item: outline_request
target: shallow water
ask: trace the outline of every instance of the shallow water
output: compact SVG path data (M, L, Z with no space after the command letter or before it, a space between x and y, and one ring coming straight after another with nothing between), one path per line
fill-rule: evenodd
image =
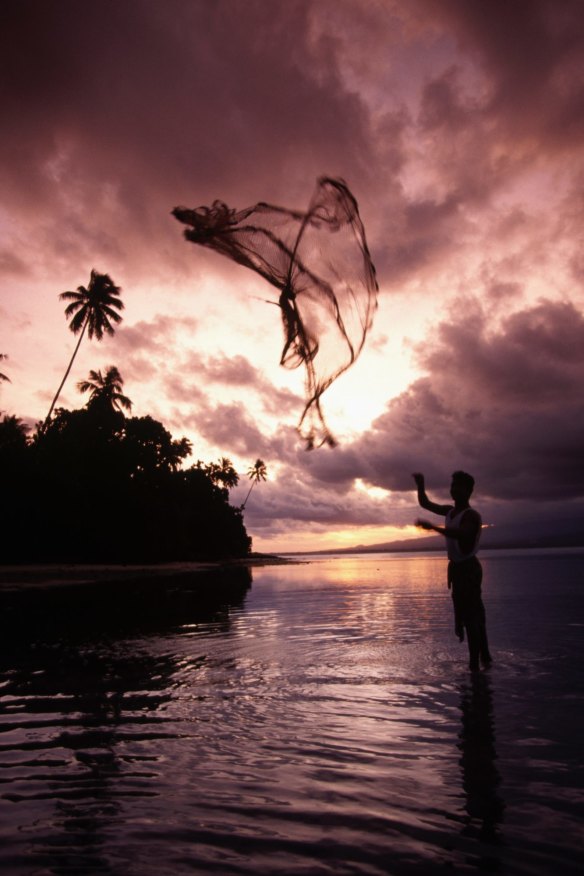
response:
M455 640L443 558L377 555L320 559L309 564L255 568L252 588L227 603L113 617L107 622L92 615L52 618L46 605L33 624L11 622L0 660L0 869L8 874L137 874L385 874L495 872L514 874L574 874L582 871L581 819L584 789L581 741L584 736L582 553L496 553L483 558L488 626L495 664L489 672L468 673L466 647Z

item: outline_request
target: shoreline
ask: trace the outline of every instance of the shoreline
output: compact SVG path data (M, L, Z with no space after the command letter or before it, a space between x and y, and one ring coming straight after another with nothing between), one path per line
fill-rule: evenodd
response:
M220 572L241 567L251 568L272 565L297 564L304 561L265 554L253 554L248 557L205 561L188 561L154 564L138 564L56 563L17 565L0 565L0 592L13 592L28 589L39 589L60 588L78 585L92 585L101 583L114 584L127 582L148 581L188 578L206 573Z

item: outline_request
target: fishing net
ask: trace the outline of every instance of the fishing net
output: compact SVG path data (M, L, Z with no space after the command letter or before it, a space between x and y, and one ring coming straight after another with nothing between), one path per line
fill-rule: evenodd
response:
M326 443L334 447L335 441L327 426L321 407L321 396L336 378L351 366L361 351L377 305L378 286L356 201L343 180L323 177L319 181L307 211L302 212L262 203L237 212L218 200L210 207L176 208L172 214L187 227L185 237L191 242L208 247L257 272L280 291L276 302L280 307L285 338L280 364L288 368L305 367L306 381L305 406L297 428L309 448Z

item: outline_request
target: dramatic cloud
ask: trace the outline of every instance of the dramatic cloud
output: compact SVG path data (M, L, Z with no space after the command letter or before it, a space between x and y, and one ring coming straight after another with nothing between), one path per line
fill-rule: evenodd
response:
M32 421L44 416L74 344L57 294L87 283L91 267L108 272L124 291L124 322L112 340L83 343L61 403L80 404L74 384L91 369L117 364L137 414L150 413L193 441L195 458L231 455L240 472L260 455L271 475L246 512L258 546L275 547L344 539L388 541L393 527L412 522L410 471L421 467L439 485L459 465L473 470L494 515L503 520L511 505L550 516L584 497L583 422L578 402L583 373L584 262L580 238L584 219L584 19L580 0L386 0L288 0L284 4L261 0L168 0L164 3L106 0L94 5L70 0L22 0L4 5L0 33L0 218L0 351L9 355L11 384L2 384L1 408ZM212 203L217 197L240 209L262 200L302 209L321 174L344 176L358 199L380 284L380 309L360 362L322 398L328 422L342 443L336 450L305 454L294 429L301 408L303 377L279 368L282 340L279 316L259 278L210 252L186 244L171 208Z
M89 7L74 2L44 3L25 1L4 10L2 58L3 125L0 152L5 203L32 224L53 257L66 264L96 252L138 276L137 254L142 256L142 269L152 270L166 246L180 252L179 234L167 214L180 201L207 203L219 196L243 206L259 198L305 202L316 178L324 169L333 174L366 166L371 151L367 119L358 97L347 93L330 73L325 84L311 77L312 53L308 48L309 6L305 3L283 4L266 16L264 3L196 2L173 0L161 6L130 0L123 5L111 0ZM175 259L179 270L191 255L186 251Z
M420 364L429 372L388 405L388 409L358 441L337 456L337 467L332 470L328 459L319 459L310 467L311 475L324 482L361 478L376 486L398 491L411 489L411 472L424 469L435 482L444 483L452 468L470 469L482 484L482 493L497 499L557 500L561 495L568 499L583 495L584 463L581 451L584 439L584 415L580 398L584 377L584 317L571 303L546 301L508 317L498 331L490 331L484 313L476 301L460 301L460 314L439 326L435 335L419 350Z

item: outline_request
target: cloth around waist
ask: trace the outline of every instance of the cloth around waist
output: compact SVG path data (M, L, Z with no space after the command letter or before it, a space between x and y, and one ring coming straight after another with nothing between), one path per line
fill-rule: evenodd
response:
M448 582L451 583L476 583L480 584L482 580L482 565L476 556L472 556L466 559L458 561L450 560L448 564Z

